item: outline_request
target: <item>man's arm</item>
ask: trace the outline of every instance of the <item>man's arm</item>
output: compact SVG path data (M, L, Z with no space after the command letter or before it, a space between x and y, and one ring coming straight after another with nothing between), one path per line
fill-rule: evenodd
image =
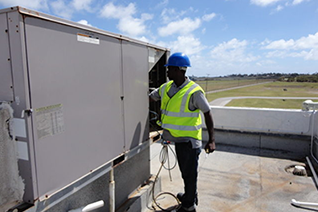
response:
M212 153L216 148L214 134L214 125L211 110L207 111L209 112L204 113L205 121L205 122L207 129L209 137L208 143L206 145L204 149L205 149L206 153Z
M149 101L151 102L160 100L161 98L159 94L159 88L155 88L157 89L153 89L149 95Z
M208 142L204 148L207 153L212 153L215 149L216 148L214 138L214 124L213 122L211 109L207 99L206 98L203 92L199 91L197 92L196 92L191 96L190 103L191 103L189 109L192 110L199 109L203 112L205 120L205 122L208 132L209 138Z

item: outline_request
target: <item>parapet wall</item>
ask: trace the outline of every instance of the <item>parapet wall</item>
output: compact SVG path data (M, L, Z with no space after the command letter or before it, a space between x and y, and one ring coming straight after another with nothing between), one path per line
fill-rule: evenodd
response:
M318 119L317 114L313 111L292 110L278 109L254 108L230 107L225 107L211 106L214 123L216 143L239 146L250 148L250 147L275 150L281 151L285 151L298 157L304 157L310 155L311 138L317 135L317 123ZM208 136L206 131L204 129L203 140L206 141Z
M256 108L232 107L220 107L215 106L211 107L216 130L217 129L221 129L241 131L250 132L258 132L280 134L305 135L311 135L311 132L313 111L308 111L285 109L278 109ZM315 126L318 120L317 115L315 115ZM317 129L315 133L317 135Z

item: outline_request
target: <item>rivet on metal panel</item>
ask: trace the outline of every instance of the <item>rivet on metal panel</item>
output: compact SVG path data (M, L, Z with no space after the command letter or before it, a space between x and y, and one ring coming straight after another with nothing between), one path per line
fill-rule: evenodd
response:
M8 30L8 29L6 29L5 31L7 34Z

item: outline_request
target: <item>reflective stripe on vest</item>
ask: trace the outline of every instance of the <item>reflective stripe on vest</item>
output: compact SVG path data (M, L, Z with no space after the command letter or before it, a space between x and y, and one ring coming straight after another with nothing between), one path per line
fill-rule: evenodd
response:
M197 117L199 116L199 112L194 112L190 113L188 112L184 112L185 110L186 105L188 96L190 92L198 86L197 84L193 84L187 91L184 95L182 99L181 107L180 108L180 112L175 112L167 111L163 109L161 112L165 115L175 117ZM164 88L165 90L167 86L165 86Z
M202 140L202 123L199 109L191 112L188 108L191 95L196 91L200 91L204 92L200 86L191 81L183 88L180 90L171 98L167 95L170 89L173 82L171 81L161 86L159 93L161 96L162 103L161 106L161 114L162 127L168 130L175 137L192 137L199 140Z
M167 128L176 130L189 131L196 131L201 129L202 127L202 123L201 125L193 126L183 126L179 125L167 124L162 124L163 129L164 128Z

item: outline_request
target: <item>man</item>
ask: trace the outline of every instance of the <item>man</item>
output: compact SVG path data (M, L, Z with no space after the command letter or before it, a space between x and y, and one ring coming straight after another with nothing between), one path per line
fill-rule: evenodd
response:
M197 192L198 162L202 144L202 123L200 110L203 112L208 132L209 138L208 142L205 147L206 153L212 153L215 149L213 122L212 116L208 102L205 97L203 89L198 85L185 76L187 68L191 67L189 58L185 54L177 52L171 55L166 66L168 71L167 73L170 81L162 85L158 88L151 92L149 96L156 101L161 100L161 117L160 124L163 129L163 139L175 143L176 154L179 166L184 183L184 192L177 195L182 204L178 212L195 212L197 203L198 205Z

